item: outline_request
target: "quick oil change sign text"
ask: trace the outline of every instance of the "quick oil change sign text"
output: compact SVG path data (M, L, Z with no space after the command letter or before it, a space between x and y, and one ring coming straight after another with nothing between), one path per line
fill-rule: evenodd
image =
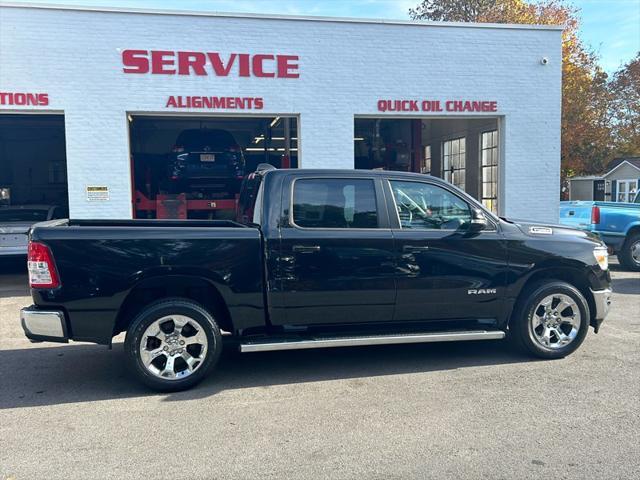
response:
M232 75L242 77L285 78L299 78L299 57L295 55L234 53L224 54L217 52L174 51L156 50L129 50L122 51L123 72L130 74L148 74L213 76L226 77Z
M380 99L377 103L378 111L385 112L487 112L497 112L497 101L473 100L447 100L442 102L439 100L400 100Z

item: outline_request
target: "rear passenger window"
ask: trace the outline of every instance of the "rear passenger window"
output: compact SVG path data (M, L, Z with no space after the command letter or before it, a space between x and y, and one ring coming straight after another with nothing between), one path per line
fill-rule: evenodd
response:
M299 179L294 182L293 201L293 221L296 226L307 228L378 228L378 220L374 182L368 179Z

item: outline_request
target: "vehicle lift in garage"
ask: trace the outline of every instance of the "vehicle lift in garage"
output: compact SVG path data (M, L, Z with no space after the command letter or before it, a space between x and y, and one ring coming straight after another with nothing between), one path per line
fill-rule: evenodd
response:
M211 128L189 125L181 129L169 155L173 155L167 168L158 168L157 155L139 163L140 155L131 156L131 171L137 173L139 182L135 181L136 173L132 177L133 209L137 218L148 218L186 220L190 218L207 219L227 219L235 217L241 183L245 175L254 170L257 164L273 162L280 168L290 168L292 163L290 146L291 138L291 118L276 117L272 119L266 119L262 130L252 132L253 144L263 141L261 149L233 134L233 125L215 124ZM231 167L228 177L209 176L208 169L209 157L216 157L218 149L222 151L221 155L232 155L234 164L237 154L242 158L242 168L234 173ZM182 181L185 169L182 157L196 154L200 156L200 160L205 167L200 167L201 171L192 172L188 182ZM282 138L276 139L283 142L281 149L282 155L276 158L271 154L275 149L272 144L266 144L266 137L271 142L271 131L279 121L283 131ZM247 164L246 158L254 159ZM190 152L190 148L199 150Z
M238 201L238 195L225 195L226 198L212 199L188 199L186 193L174 194L157 194L155 200L151 200L141 192L136 189L135 198L134 211L138 211L155 212L155 219L172 219L185 220L189 218L189 212L193 212L197 211L201 212L206 211L215 215L218 213L235 213ZM283 155L281 162L282 168L290 168L290 160L288 155Z

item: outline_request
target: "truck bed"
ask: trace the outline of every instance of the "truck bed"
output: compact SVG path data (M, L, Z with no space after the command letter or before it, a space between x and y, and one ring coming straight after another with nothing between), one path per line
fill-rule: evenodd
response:
M618 247L631 228L635 227L640 221L640 203L607 202L595 201L567 201L560 204L560 224L599 233L608 242L613 242ZM597 206L599 210L599 218L597 223L592 223L592 209ZM617 236L619 241L614 241Z
M609 202L595 201L569 201L560 203L560 223L572 227L589 231L598 234L611 250L618 255L624 255L621 260L623 264L628 256L626 239L640 228L640 203Z
M109 343L113 334L118 331L118 319L123 309L135 308L136 295L153 295L170 285L174 295L196 292L202 302L210 301L212 296L221 295L238 329L265 325L262 238L259 228L228 221L115 220L58 220L37 224L31 231L31 240L44 243L51 249L62 286L53 290L33 289L32 294L36 305L43 307L64 308L69 318L70 337L75 340L95 340L99 337L101 343Z

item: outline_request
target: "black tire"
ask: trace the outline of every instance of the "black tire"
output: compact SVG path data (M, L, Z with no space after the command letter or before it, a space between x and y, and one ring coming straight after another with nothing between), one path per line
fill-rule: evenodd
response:
M640 247L640 231L629 235L618 254L618 258L621 264L626 270L635 271L640 271L640 260L637 256L637 252L635 260L633 254L635 248L636 253Z
M577 288L565 282L556 280L544 280L528 286L518 301L509 325L509 336L513 344L521 351L539 358L548 359L562 358L572 353L581 345L585 338L590 324L590 314L588 302ZM533 324L533 318L540 307L540 302L552 295L565 295L572 298L580 315L580 325L572 340L568 344L561 346L549 347L545 346L538 340ZM572 313L574 307L570 307L565 313ZM556 334L552 334L551 339L557 338Z
M129 369L138 380L154 390L165 392L179 391L191 388L202 380L217 362L222 350L222 337L219 328L212 315L202 306L197 303L187 299L177 298L168 298L153 303L149 305L135 317L128 329L124 345L126 358ZM161 378L146 367L143 361L141 351L141 342L146 330L157 320L173 315L187 317L194 323L189 322L189 329L198 332L200 327L202 332L206 337L206 349L202 353L202 359L196 357L196 364L191 374L187 372L185 378ZM175 325L172 320L166 320L170 323L165 328L173 328L171 333L176 334ZM157 356L164 355L165 363L168 358L166 353L162 352ZM179 366L170 369L175 372ZM187 346L178 351L187 350ZM174 348L181 348L177 344ZM184 370L177 373L184 374ZM164 343L158 339L159 344ZM186 367L186 362L181 361Z

